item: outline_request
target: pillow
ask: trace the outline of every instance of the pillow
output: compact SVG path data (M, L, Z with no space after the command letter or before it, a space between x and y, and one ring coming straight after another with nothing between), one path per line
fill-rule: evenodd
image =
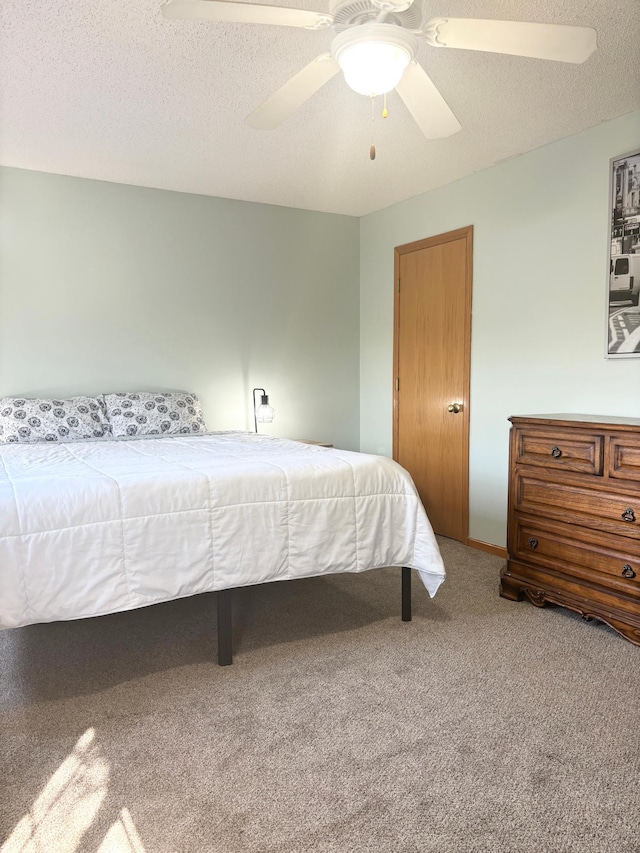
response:
M25 398L0 397L0 443L27 443L44 441L53 442L103 437L110 430L101 398L77 396L65 399Z
M107 416L113 436L120 437L139 435L166 435L180 433L185 434L207 432L200 403L196 395L190 393L177 391L175 392L148 392L105 394L104 398Z

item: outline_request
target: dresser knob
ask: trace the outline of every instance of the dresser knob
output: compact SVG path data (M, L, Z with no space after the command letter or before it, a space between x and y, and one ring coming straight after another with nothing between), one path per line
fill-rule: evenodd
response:
M622 571L622 576L626 578L633 578L637 575L629 564L624 564Z
M628 522L633 522L636 520L633 508L627 508L622 514L622 519Z
M528 541L529 545L532 550L535 550L538 546L538 540L534 537L530 537Z
M561 457L562 453L561 449L557 446L554 445L551 450L551 455L553 458L557 458Z

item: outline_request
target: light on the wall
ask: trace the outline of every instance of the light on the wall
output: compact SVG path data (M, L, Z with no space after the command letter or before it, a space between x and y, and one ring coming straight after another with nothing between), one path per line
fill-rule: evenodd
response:
M269 398L264 388L253 388L253 395L254 419L255 431L257 434L258 430L257 423L269 423L273 421L275 417L275 411L269 404ZM257 392L261 392L261 400L259 405L256 398Z

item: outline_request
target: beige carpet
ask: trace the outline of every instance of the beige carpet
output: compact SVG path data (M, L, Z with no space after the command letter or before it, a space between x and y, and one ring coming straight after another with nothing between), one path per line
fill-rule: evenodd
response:
M467 851L637 853L640 849L640 650L597 622L588 624L563 609L508 602L497 597L500 560L441 539L448 579L432 602L414 575L414 622L399 621L399 569L242 589L235 599L235 666L220 669L216 664L215 597L208 595L127 613L78 622L33 626L0 634L0 850L4 853L236 853L286 853L372 851L462 853Z

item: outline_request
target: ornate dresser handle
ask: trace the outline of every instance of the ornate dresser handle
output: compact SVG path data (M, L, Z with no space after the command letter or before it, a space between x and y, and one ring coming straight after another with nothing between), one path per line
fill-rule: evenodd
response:
M534 537L530 537L528 541L529 545L532 550L535 550L538 546L538 540Z
M553 458L557 458L561 457L562 453L561 449L557 446L554 445L551 449L551 455Z
M621 575L626 578L633 578L637 575L629 564L624 564Z
M623 511L622 516L621 514L622 519L628 522L633 522L636 520L634 510L630 507Z

